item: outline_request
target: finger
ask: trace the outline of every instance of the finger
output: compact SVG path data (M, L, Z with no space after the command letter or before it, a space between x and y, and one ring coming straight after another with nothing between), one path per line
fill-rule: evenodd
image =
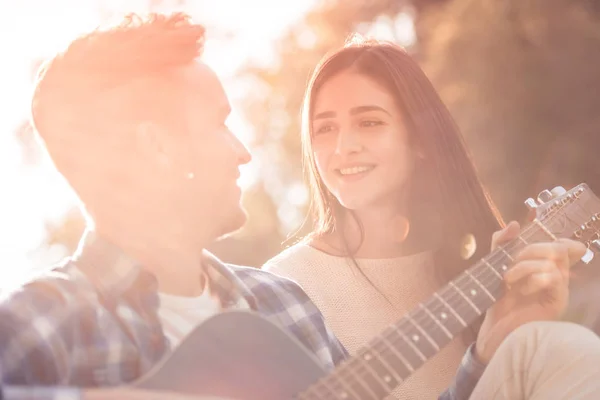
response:
M543 242L530 244L521 251L517 256L515 260L516 262L529 259L549 259L555 261L558 267L562 269L567 269L582 257L586 250L585 245L576 241L565 239L559 239L558 241L552 242Z
M557 241L565 245L566 245L568 253L569 261L571 266L578 262L585 254L588 248L584 244L578 241L569 239L562 239L562 238Z
M529 277L523 285L520 285L519 290L522 295L527 296L535 295L544 291L552 290L559 291L563 285L566 290L568 283L564 282L561 274L556 270L549 272L537 273L529 276Z
M515 258L515 263L524 260L546 259L553 260L564 259L568 258L568 253L567 244L557 241L555 242L540 242L527 245L524 249L519 252Z
M557 267L554 261L547 259L537 259L535 260L527 260L521 261L504 274L504 279L507 285L514 285L530 277L531 275L543 273L549 273L557 269Z
M502 229L493 233L491 243L492 241L492 251L499 246L506 243L515 238L519 235L520 231L520 224L516 221L512 221Z

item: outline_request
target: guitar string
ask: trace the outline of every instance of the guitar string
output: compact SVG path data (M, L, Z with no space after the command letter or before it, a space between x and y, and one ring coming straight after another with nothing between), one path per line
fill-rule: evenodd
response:
M343 386L343 382L333 382L329 379L330 382L324 381L320 387L314 389L319 389L324 387L327 391L331 391L336 397L343 392L348 392L352 393L354 392L351 387L349 388L344 385ZM340 368L337 372L335 378L339 379L343 377L344 372L348 372L353 375L358 373L360 375L361 369L364 371L368 369L368 367L362 365L362 363L353 366L352 364L348 363L347 364L340 366ZM390 328L385 330L390 332L383 332L378 336L390 336L390 333L395 332L400 329L403 328L402 324L408 325L410 321L403 319L399 321L401 326L397 326L397 329ZM428 324L420 323L416 321L418 325L422 327L423 329L427 330L431 327L426 325L430 325L434 326L438 324L430 318L428 319ZM398 337L398 342L402 343L406 342L406 337ZM453 308L457 313L460 312L459 307L455 306ZM372 348L374 352L379 353L374 345ZM395 340L391 340L390 344L394 345ZM331 383L333 384L333 388L326 384ZM499 278L494 274L496 282ZM376 345L382 342L378 341L373 344ZM454 290L457 297L461 296ZM414 328L413 324L409 325L413 330ZM391 386L390 385L385 388L390 390ZM336 387L342 386L341 391ZM453 300L446 299L450 302ZM501 254L502 253L497 253L494 255ZM463 301L460 305L464 305ZM356 356L353 360L357 360ZM346 368L342 368L342 366L346 366ZM318 398L322 398L320 394ZM446 309L446 306L441 308ZM439 293L444 292L443 291L437 292ZM409 345L408 342L404 344ZM402 382L401 379L398 384ZM405 363L402 359L401 362ZM504 254L502 258L505 258ZM461 276L462 279L465 276ZM471 309L473 307L469 306ZM362 366L363 368L358 368ZM361 356L364 357L364 354ZM345 369L348 371L343 370ZM492 271L487 271L490 272ZM369 372L371 371L366 371Z
M432 326L437 326L438 324L439 323L434 320L433 321L431 317L426 320L429 322L433 322ZM473 277L479 281L479 282L483 283L484 278L483 280L479 275L477 277ZM406 342L406 337L402 337L398 339L402 342ZM424 328L424 324L422 323L417 323L418 327ZM484 273L490 273L489 269L484 269ZM498 278L495 272L494 271L493 276L496 276L495 277L496 282ZM414 329L413 325L416 325L412 323L409 324L412 326L410 327ZM468 306L465 303L460 304L466 307ZM388 387L385 388L388 389L391 387L388 385L383 385ZM362 364L360 364L355 367L362 367ZM523 234L524 235L528 232L524 231ZM457 294L463 297L464 293L463 291L463 295ZM402 321L405 322L411 322L410 320L408 321ZM473 308L469 305L468 308ZM369 369L366 367L362 369ZM416 322L415 318L412 319ZM397 382L401 384L401 381ZM475 271L478 272L483 272L481 271ZM455 306L455 310L457 309ZM375 347L374 350L376 350ZM423 329L426 330L428 329Z
M583 215L586 219L589 215L589 213L584 211L583 209L584 212L580 215ZM555 210L557 215L554 216L558 216L558 211L559 211L564 207L560 207ZM335 392L333 389L327 388L328 391L330 391L336 396ZM387 391L391 387L388 385L384 385ZM404 338L400 338L401 342L405 342L407 340ZM597 228L594 228L594 229L597 235L598 233ZM434 321L433 320L434 324L432 325L436 326L438 324ZM358 365L356 366L358 367L362 367L362 363ZM469 306L468 307L463 303L464 306L468 308L473 308ZM491 272L486 269L483 271L489 272ZM578 207L581 207L580 204L577 204ZM366 366L365 368L361 368L364 370L364 369L368 369ZM495 275L497 280L497 277L495 273L494 272L494 277ZM431 318L428 318L429 321L431 321ZM399 384L403 381L399 381L398 384ZM576 210L575 214L578 214ZM526 233L524 230L524 234Z
M460 281L469 278L468 282L478 283L487 286L490 284L488 277L492 277L494 281L500 282L497 273L501 273L494 268L495 273L489 270L494 267L490 265L486 268L477 268L482 267L481 263L487 264L484 260L488 261L489 264L495 264L500 260L492 260L499 255L501 259L508 258L512 259L512 256L509 254L519 247L525 247L529 242L522 237L525 236L529 239L539 232L545 230L536 224L530 224L520 235L508 244L503 246L504 250L508 250L506 254L499 249L486 257L472 267L473 271L481 274L475 276L464 273L452 282L457 284L455 288L449 284L437 293L443 297L444 292L448 292L452 288L454 293L447 298L444 298L448 304L457 298L465 299L469 297L464 291L460 291L459 287L462 283L459 284ZM353 375L367 372L369 376L373 375L369 368L363 364L367 360L352 366L352 362L357 363L358 358L354 357L338 367L338 371L333 375L328 376L317 382L306 391L307 392L312 388L316 389L323 384L327 383L326 380L330 381L334 375L340 381L345 371ZM431 327L439 327L438 323L444 325L438 320L437 322L430 316L423 321L419 322L417 318L412 318L415 323L403 318L399 321L399 324L392 327L389 327L378 336L384 337L392 334L396 334L408 326L414 330L416 325L425 331L430 330ZM573 204L573 202L568 202L561 205L554 210L552 216L548 218L549 222L559 216L561 210L568 205ZM457 306L451 308L460 316L459 309L466 308L472 310L474 309L467 301L463 301ZM396 343L403 343L408 341L407 336L400 333L400 337L388 341L392 346ZM442 306L437 308L435 312L431 309L427 309L435 315L440 309L444 310L448 308L442 302ZM337 388L333 389L326 386L326 390L331 391L335 395L340 393ZM376 344L383 344L380 340L372 344L372 348L377 353ZM334 385L344 387L343 383L334 381L329 383L337 383ZM508 248L510 244L517 244L511 248ZM519 238L523 239L524 243L518 241ZM413 312L409 312L408 315L410 318ZM423 363L428 360L426 356L426 360L422 361ZM581 215L588 215L585 212ZM490 275L486 276L481 277L481 275ZM403 383L400 380L398 384ZM415 317L419 317L418 313ZM424 308L426 306L422 304ZM421 336L419 331L419 337ZM401 326L403 324L406 326Z
M346 386L343 381L348 379L343 375L349 375L352 379L355 374L370 370L361 364L355 365L351 364L352 360L356 363L359 357L364 357L364 353L354 357L347 363L342 364L333 376L326 377L324 380L317 383L311 388L319 390L324 389L333 393L336 399L342 392L351 393L355 392ZM388 327L384 332L380 333L377 337L389 338L392 333L396 333L407 326L414 329L414 325L404 318L402 318L395 327ZM431 318L427 318L427 323L415 321L423 330L427 330L438 325ZM409 347L405 337L400 336L397 339L385 340L392 346L397 343L403 343ZM371 348L373 353L382 353L376 349L376 345L383 345L385 351L388 347L380 340L373 343ZM458 305L450 306L458 315L462 314L461 310L465 302L463 301ZM448 308L443 304L435 310L429 309L435 315L440 310L449 312ZM449 290L448 285L438 292L444 298L444 293ZM459 298L464 299L460 294L453 290L453 299ZM453 301L449 296L445 301L450 305ZM494 274L486 269L484 269L495 277L496 280L500 279ZM317 398L324 398L319 393ZM403 360L399 360L404 364L407 363ZM465 277L461 276L457 281ZM398 384L402 383L401 379ZM472 306L468 307L472 310ZM389 385L386 389L390 389ZM405 365L408 370L409 368Z

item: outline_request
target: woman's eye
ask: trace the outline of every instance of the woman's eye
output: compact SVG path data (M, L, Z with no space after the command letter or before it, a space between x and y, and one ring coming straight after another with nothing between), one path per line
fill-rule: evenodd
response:
M378 120L364 120L360 122L360 126L363 127L373 127L383 125L383 122Z
M314 130L314 134L316 135L323 134L330 132L333 128L331 125L327 124L328 125L323 125Z

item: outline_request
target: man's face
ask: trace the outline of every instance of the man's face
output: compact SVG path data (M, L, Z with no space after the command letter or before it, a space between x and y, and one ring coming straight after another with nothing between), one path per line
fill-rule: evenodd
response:
M226 125L226 121L231 111L229 102L220 81L212 70L203 63L196 63L180 70L184 81L185 93L181 112L183 131L168 135L169 149L167 156L172 163L172 181L167 187L176 192L165 196L174 199L178 214L184 224L190 224L190 229L210 229L213 239L239 229L246 222L246 215L241 206L241 191L236 182L240 175L239 167L249 162L251 157L244 145L233 135Z

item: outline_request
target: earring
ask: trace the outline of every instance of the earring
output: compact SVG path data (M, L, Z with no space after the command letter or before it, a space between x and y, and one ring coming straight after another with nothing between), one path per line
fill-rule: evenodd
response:
M476 240L473 234L469 233L462 237L459 246L459 252L460 256L463 260L467 260L471 258L475 253L477 249L477 245Z
M393 218L392 223L392 236L397 243L403 243L406 239L410 231L410 222L405 216L398 214Z

